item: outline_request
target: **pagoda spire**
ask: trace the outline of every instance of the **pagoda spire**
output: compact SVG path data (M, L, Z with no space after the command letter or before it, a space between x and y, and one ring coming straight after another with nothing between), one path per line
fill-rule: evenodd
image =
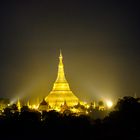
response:
M21 104L19 99L18 97L17 103L17 107L20 112L21 110Z
M30 108L30 103L28 99L27 104L28 108Z
M60 50L59 60L58 71L56 82L66 82L65 74L64 70L63 59L62 51Z
M62 57L63 59L61 48L60 51L60 57Z

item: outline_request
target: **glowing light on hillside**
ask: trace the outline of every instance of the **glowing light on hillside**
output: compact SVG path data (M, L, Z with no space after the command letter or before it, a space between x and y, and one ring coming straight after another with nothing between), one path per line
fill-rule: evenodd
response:
M107 100L106 103L107 107L110 108L113 106L113 102L111 100Z

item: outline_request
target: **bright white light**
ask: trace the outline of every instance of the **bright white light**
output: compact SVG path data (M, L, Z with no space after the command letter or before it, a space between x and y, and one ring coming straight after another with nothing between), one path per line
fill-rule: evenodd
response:
M108 108L111 108L113 106L113 102L109 100L107 100L106 103Z

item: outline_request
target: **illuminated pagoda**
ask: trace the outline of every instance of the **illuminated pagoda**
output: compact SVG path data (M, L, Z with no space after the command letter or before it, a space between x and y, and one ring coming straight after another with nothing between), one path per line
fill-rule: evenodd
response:
M18 111L21 111L21 104L19 99L18 97L17 104Z
M69 85L65 77L64 68L63 61L63 57L61 51L60 52L59 60L58 71L57 78L53 86L53 88L51 92L49 94L45 99L45 101L49 104L51 108L62 108L60 107L66 103L68 107L70 107L74 106L78 104L79 100L73 93L70 89Z
M41 111L45 111L49 110L49 106L47 102L43 99L43 100L40 104L38 109Z

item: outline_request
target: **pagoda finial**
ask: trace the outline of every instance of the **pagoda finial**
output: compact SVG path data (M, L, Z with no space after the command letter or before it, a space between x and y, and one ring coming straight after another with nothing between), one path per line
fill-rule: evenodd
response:
M28 109L30 107L30 103L28 99L27 103Z
M59 58L62 59L63 58L61 48L60 50L60 54Z
M17 107L20 112L21 109L21 104L19 99L18 97L17 103Z

